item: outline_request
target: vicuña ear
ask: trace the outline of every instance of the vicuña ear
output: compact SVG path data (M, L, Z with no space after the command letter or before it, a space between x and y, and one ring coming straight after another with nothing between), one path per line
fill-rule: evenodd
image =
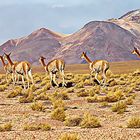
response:
M11 51L8 55L10 56L11 55Z

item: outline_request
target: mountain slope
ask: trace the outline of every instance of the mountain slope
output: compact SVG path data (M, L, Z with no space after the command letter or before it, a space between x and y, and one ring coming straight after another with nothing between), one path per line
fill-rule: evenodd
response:
M128 13L118 19L111 19L107 21L92 21L88 23L81 29L75 33L67 36L60 34L44 28L39 29L27 36L22 38L10 40L0 46L0 55L4 52L12 52L12 59L17 61L26 60L30 62L35 65L39 64L38 59L41 55L45 56L47 58L46 61L47 62L53 59L58 58L64 59L68 64L72 63L85 63L85 61L80 58L80 54L84 51L86 51L91 60L101 59L105 59L111 62L114 61L123 61L140 59L136 56L131 54L134 46L137 46L139 49L140 43L140 10L135 10Z
M128 60L137 59L137 57L131 54L132 49L135 44L134 43L137 39L135 36L128 31L124 29L113 23L101 21L92 21L84 26L83 28L74 34L71 35L62 40L62 47L60 48L58 52L55 56L55 58L59 57L65 59L67 63L75 63L75 62L79 63L83 63L84 61L80 59L80 55L83 51L87 51L88 54L92 60L101 59L105 59L109 61L124 61Z

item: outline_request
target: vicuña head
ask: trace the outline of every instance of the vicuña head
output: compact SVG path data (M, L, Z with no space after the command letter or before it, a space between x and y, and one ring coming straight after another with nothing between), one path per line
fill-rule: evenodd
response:
M86 55L86 52L84 52L82 53L80 58L84 59Z
M130 53L135 54L139 53L138 49L135 47L134 46L134 50Z

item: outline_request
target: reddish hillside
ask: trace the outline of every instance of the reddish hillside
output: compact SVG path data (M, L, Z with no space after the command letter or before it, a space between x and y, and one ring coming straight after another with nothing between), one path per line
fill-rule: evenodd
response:
M105 59L109 61L123 61L139 59L134 55L130 54L134 46L140 46L140 40L139 42L140 34L140 21L139 23L140 10L136 10L128 13L118 19L112 19L108 21L92 21L87 24L81 29L75 33L68 36L66 36L56 33L44 28L38 30L25 37L18 39L10 40L0 46L1 49L0 53L7 52L12 52L12 59L20 61L21 60L27 60L34 64L38 64L38 59L40 55L44 55L47 59L47 63L50 59L59 58L65 59L66 63L84 63L86 62L80 59L80 55L83 51L87 52L89 57L93 60L100 59Z

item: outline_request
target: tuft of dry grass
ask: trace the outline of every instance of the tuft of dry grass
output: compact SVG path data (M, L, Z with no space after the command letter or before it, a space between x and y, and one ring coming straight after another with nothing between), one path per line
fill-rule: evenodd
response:
M77 83L75 87L75 88L79 89L80 88L84 88L84 83L82 82L78 83Z
M65 113L64 108L58 108L54 109L51 113L51 118L55 120L64 121L66 117Z
M8 98L13 98L17 96L22 94L22 88L20 87L15 87L15 89L8 94L7 97Z
M77 133L63 133L59 138L58 140L80 140L80 139Z
M75 126L79 126L82 120L82 118L78 116L74 116L70 117L67 117L65 120L65 125L71 127Z
M1 93L3 90L4 92L7 86L5 85L0 85L0 89Z
M100 122L98 118L88 113L85 113L80 125L82 128L94 128L101 127L101 126Z
M35 102L32 104L31 105L32 110L37 111L45 111L45 105L44 107L43 103L39 102Z
M127 105L124 101L120 101L116 103L111 107L113 108L111 108L113 112L116 112L120 114L125 112L127 107Z
M54 109L59 108L64 108L65 106L64 101L60 99L56 100L52 99L54 100L52 102L53 106Z
M128 128L140 128L140 117L139 117L133 116L135 117L132 117L128 120L127 125Z
M27 92L26 94L25 92L25 96L19 98L19 102L22 103L30 103L34 101L34 98L33 91L29 89Z
M34 124L26 124L23 126L23 130L28 131L34 131L38 130L47 131L51 130L51 126L50 125L46 123L42 123L38 124L32 123Z
M0 125L0 132L9 131L11 131L12 127L12 124L10 123L7 123Z
M36 100L50 100L49 95L46 94L46 91L45 93L41 93L41 94L36 96L35 99Z

